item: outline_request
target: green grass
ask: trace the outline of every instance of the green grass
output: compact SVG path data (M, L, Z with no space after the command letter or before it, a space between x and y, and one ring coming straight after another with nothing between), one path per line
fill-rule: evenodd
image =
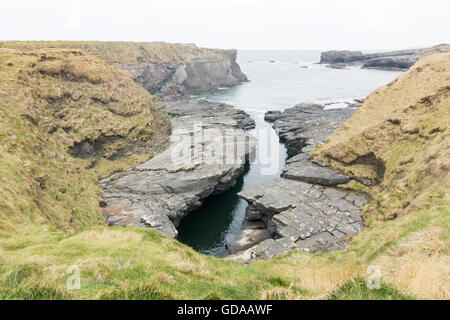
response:
M133 228L109 228L97 227L69 236L59 232L43 233L34 228L23 230L23 236L18 235L0 238L1 255L0 260L3 266L0 270L0 298L7 299L183 299L258 299L265 298L288 299L324 298L327 292L356 276L364 279L367 254L354 256L354 252L372 251L377 244L373 242L374 230L344 251L318 255L294 252L270 261L261 261L245 266L233 261L201 255L190 248L153 230L137 230ZM74 264L80 269L81 289L69 290L66 286L66 281L71 274L66 271ZM371 299L388 299L397 298L391 289L396 287L391 283L383 282L383 290L366 295ZM360 287L334 291L332 297L358 300L362 295ZM318 283L311 282L308 277L318 277ZM388 248L382 247L377 254L382 255Z
M117 289L112 289L102 293L99 297L100 300L121 300L125 299L138 300L173 300L175 297L170 293L160 288L158 285L149 283L151 284L140 284L123 288Z
M331 300L412 300L415 298L413 296L404 294L394 287L385 283L380 283L380 287L378 288L369 289L366 283L366 279L357 278L347 282L336 290L331 293L328 298Z

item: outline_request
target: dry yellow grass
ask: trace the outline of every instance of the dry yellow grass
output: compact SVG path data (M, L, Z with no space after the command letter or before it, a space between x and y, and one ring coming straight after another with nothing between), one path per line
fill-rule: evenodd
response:
M73 49L82 50L103 60L110 64L117 65L138 65L144 63L171 63L177 65L184 63L184 59L193 57L200 58L206 55L210 57L212 56L220 60L224 57L214 49L199 48L193 44L179 44L160 42L110 42L88 41L28 41L24 42L16 41L0 42L0 48L9 48L33 51L37 49L46 49L50 48L63 49Z
M303 300L305 299L302 295L298 294L294 294L290 289L289 287L288 289L282 288L277 288L273 289L265 290L262 293L261 299L264 300Z
M296 253L282 259L277 259L274 261L275 267L263 262L256 262L257 267L266 268L270 268L271 272L278 276L283 277L288 279L291 287L301 288L307 291L309 298L321 299L326 297L327 292L334 290L350 279L355 277L364 273L363 265L359 265L351 255L347 255L348 261L342 262L333 261L326 257L316 256L304 253Z
M438 227L433 227L414 233L397 245L393 247L373 263L380 265L384 272L384 277L389 281L421 298L430 299L450 299L450 256L448 250L448 244L439 239L445 229Z
M442 53L429 56L420 60L406 73L370 94L363 105L342 127L329 137L326 144L314 153L316 159L326 162L361 181L370 181L374 186L366 190L375 198L365 209L364 216L368 224L381 220L392 219L402 214L426 208L448 206L448 193L450 189L450 92L450 53Z

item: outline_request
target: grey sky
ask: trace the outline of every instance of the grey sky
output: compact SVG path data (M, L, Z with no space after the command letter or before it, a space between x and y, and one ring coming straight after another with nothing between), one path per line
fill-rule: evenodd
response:
M194 0L187 1L163 0L129 0L123 1L97 0L64 1L58 0L2 0L0 6L0 40L100 40L191 42L200 46L247 49L397 49L431 45L450 42L450 0L376 0L371 1L355 0Z

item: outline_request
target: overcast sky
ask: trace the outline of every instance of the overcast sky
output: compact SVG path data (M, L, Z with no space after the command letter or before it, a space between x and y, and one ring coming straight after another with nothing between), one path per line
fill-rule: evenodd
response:
M253 49L395 49L426 46L450 42L450 0L442 0L284 0L124 0L81 0L77 1L45 0L0 0L0 40L101 40L191 42L206 47Z

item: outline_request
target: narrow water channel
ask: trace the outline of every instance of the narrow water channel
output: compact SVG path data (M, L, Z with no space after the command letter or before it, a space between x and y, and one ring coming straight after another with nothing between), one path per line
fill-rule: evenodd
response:
M287 154L284 145L280 143L276 133L269 124L264 121L264 113L249 112L256 123L256 128L250 132L257 138L256 154L255 161L252 161L246 165L244 173L238 180L235 186L222 194L216 195L208 198L199 209L185 217L181 222L178 228L179 234L178 239L182 242L189 245L198 251L206 254L219 255L225 251L225 241L228 234L238 231L245 217L246 201L238 197L237 193L246 188L279 177L282 169L284 167ZM263 160L270 158L270 162Z
M198 97L208 100L228 103L249 113L256 123L256 129L251 132L257 137L256 162L248 165L243 176L238 181L236 186L224 193L208 198L200 208L183 219L178 228L180 241L205 254L218 255L225 251L225 240L228 235L239 230L245 215L246 202L237 197L237 193L244 189L278 177L285 164L286 152L284 145L279 143L278 136L269 123L264 122L264 112L271 110L283 110L303 102L317 103L351 101L356 98L365 98L371 91L395 78L401 72L360 69L356 67L342 70L332 69L315 63L320 60L320 51L295 51L238 51L238 62L250 81L241 85L204 94Z

